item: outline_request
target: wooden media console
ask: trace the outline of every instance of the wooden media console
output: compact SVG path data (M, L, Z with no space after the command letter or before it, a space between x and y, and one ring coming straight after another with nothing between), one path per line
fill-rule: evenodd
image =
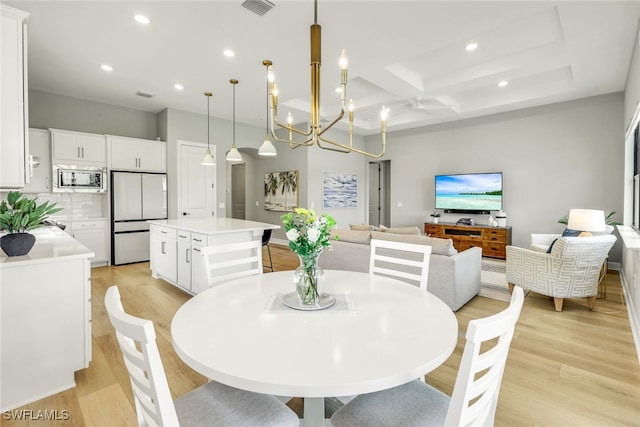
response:
M502 227L498 227L478 225L462 225L443 223L424 223L424 233L428 236L448 239L452 239L454 247L460 252L472 247L478 247L482 248L482 256L489 257L504 259L506 258L506 246L511 244L511 237L512 231L510 226Z

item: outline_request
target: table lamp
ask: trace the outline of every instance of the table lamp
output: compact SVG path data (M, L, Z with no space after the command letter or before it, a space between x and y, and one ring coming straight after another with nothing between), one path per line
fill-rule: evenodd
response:
M601 232L605 231L605 220L604 211L600 210L578 209L571 209L569 213L567 228L575 230L581 231L580 237L591 236L593 232Z

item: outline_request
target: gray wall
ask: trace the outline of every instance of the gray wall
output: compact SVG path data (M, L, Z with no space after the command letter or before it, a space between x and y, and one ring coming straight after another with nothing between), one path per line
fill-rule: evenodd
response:
M617 93L446 124L388 134L386 158L391 160L391 226L419 225L426 221L430 212L434 210L434 174L502 171L504 175L504 210L507 214L507 224L513 227L513 245L527 248L530 233L559 233L565 228L556 221L568 212L570 208L588 208L619 212L615 217L621 222L623 203L623 95ZM619 241L611 252L611 261L621 261L621 245ZM453 222L463 215L443 215L442 222ZM475 217L477 223L487 224L488 215ZM373 137L367 137L367 146L378 144ZM402 201L403 207L396 207Z
M107 134L147 139L155 139L158 135L158 118L157 114L110 105L31 89L29 93L29 127L34 128L46 129L53 128L101 134Z
M602 96L406 131L388 133L387 154L382 158L391 162L391 226L422 225L433 208L433 175L441 173L503 171L505 181L505 209L514 234L513 245L528 246L529 233L560 232L563 227L555 222L573 207L595 208L618 212L620 221L623 204L623 135L624 105L622 93ZM167 142L170 217L177 217L176 193L177 139L206 144L206 116L173 109L152 114L33 90L30 96L31 127L48 127L153 139L157 135ZM341 227L367 221L367 158L361 155L335 153L313 147L291 150L284 144L274 142L279 154L275 159L258 158L255 154L264 139L265 129L237 123L236 136L238 147L256 157L247 156L247 219L280 224L280 214L263 210L263 178L266 171L300 170L300 206L313 208L322 214L322 171L357 173L359 182L358 208L327 210ZM232 142L232 122L211 117L211 144L216 145L218 202L226 202L226 209L218 209L219 216L229 215L227 169L224 157ZM355 138L356 147L366 142L367 150L379 151L379 135ZM621 261L618 243L611 254L611 261ZM332 137L344 142L344 133L336 131ZM444 216L441 221L455 220L461 215ZM477 223L486 223L487 217L477 217ZM273 238L284 238L284 234L276 233Z

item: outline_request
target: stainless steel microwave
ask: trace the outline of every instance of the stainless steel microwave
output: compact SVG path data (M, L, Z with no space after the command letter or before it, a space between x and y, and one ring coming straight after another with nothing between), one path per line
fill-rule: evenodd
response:
M53 165L53 192L76 192L99 193L103 193L107 191L107 169L99 167L83 166Z

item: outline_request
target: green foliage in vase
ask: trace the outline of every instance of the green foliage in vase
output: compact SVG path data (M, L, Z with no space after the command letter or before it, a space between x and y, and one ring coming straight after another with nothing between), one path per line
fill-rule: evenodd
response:
M63 209L56 207L56 203L50 203L47 201L38 205L35 198L31 199L23 196L19 191L13 191L8 193L6 201L0 202L0 230L5 230L10 233L23 233L42 226L42 222L50 215L58 212Z
M323 247L331 247L330 236L330 231L335 225L335 220L330 215L324 214L317 216L313 210L309 210L302 208L296 208L294 212L290 212L283 215L281 217L289 242L289 246L292 251L302 257L315 256L319 255Z

